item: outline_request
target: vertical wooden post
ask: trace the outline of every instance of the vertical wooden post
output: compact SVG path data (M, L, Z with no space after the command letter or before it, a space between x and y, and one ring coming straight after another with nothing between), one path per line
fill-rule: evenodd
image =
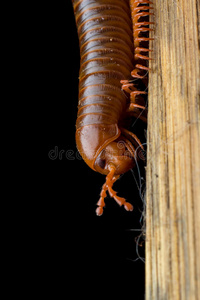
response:
M153 18L155 31L151 36L155 38L150 48L154 50L152 54L153 61L150 66L152 70L149 76L148 138L147 169L147 195L146 230L146 300L200 300L200 294L200 59L199 55L200 31L200 0L154 0L154 14Z

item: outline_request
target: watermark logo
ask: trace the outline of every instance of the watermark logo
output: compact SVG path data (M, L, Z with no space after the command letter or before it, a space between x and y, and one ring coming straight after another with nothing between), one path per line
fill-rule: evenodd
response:
M50 160L61 160L66 159L70 161L79 160L85 159L84 158L85 154L80 154L78 150L68 149L67 150L61 149L60 150L58 146L55 146L54 149L52 149L48 152L48 156ZM110 152L109 150L109 154L115 156L124 156L124 159L132 158L132 155L130 151L128 150L124 151L126 148L125 142L121 141L117 143L117 148L120 150L113 150L113 152ZM137 157L141 160L145 161L146 159L146 151L138 147L135 151L135 157ZM101 154L101 158L104 159L105 153L105 151L104 150Z
M70 160L72 161L76 159L78 160L82 160L82 158L77 149L77 151L71 150L73 149L63 150L64 149L59 150L58 146L55 146L54 149L50 150L48 153L48 157L52 160L57 160L55 159L61 160L65 159Z

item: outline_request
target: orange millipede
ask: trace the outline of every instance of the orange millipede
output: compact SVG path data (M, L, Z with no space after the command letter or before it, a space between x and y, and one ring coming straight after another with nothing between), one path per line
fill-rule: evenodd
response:
M140 91L135 83L135 80L146 80L146 73L150 70L146 63L150 58L147 55L150 50L144 45L149 42L148 32L153 30L148 26L154 22L149 22L148 17L152 14L151 9L152 2L144 0L72 0L76 22L79 40L81 61L79 75L79 95L78 112L76 124L76 143L79 151L83 158L90 168L102 174L106 175L106 179L101 191L96 211L97 215L102 215L105 204L104 200L108 193L121 206L123 205L127 211L133 211L133 206L123 198L119 197L113 189L113 185L120 175L134 167L137 158L136 147L144 148L140 141L135 134L128 130L124 124L127 117L131 114L135 117L146 121L146 110L145 103L141 96L147 93L146 91Z

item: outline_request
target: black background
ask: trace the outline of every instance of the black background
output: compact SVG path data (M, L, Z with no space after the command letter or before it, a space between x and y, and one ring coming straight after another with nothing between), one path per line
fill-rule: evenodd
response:
M125 198L134 205L134 212L126 212L123 208L118 206L113 199L107 198L104 213L101 217L97 217L95 213L96 205L105 177L91 170L78 155L75 143L75 127L78 98L78 88L79 52L78 41L72 5L70 0L48 2L43 13L43 25L40 30L41 40L39 45L40 61L40 79L41 91L40 98L44 107L44 113L45 126L44 139L46 143L45 158L46 162L43 176L45 191L37 213L39 232L35 249L39 261L38 265L39 283L44 291L44 295L50 295L55 299L70 297L90 296L95 297L101 295L114 298L119 292L123 293L123 299L144 299L144 262L138 258L136 239L141 233L132 229L141 229L142 225L140 221L143 205L132 171L127 173L113 186L119 195ZM144 257L144 244L143 247L138 247L140 256ZM137 168L134 173L138 183L139 179Z

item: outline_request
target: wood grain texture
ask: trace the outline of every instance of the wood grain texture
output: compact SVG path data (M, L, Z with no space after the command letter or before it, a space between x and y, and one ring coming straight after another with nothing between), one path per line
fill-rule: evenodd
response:
M152 35L155 39L149 47L154 50L151 56L154 60L150 64L152 70L149 76L148 141L147 166L147 196L146 231L146 300L186 300L195 300L200 299L200 59L199 55L200 31L200 0L154 0L154 15L152 19L155 23L155 31Z

